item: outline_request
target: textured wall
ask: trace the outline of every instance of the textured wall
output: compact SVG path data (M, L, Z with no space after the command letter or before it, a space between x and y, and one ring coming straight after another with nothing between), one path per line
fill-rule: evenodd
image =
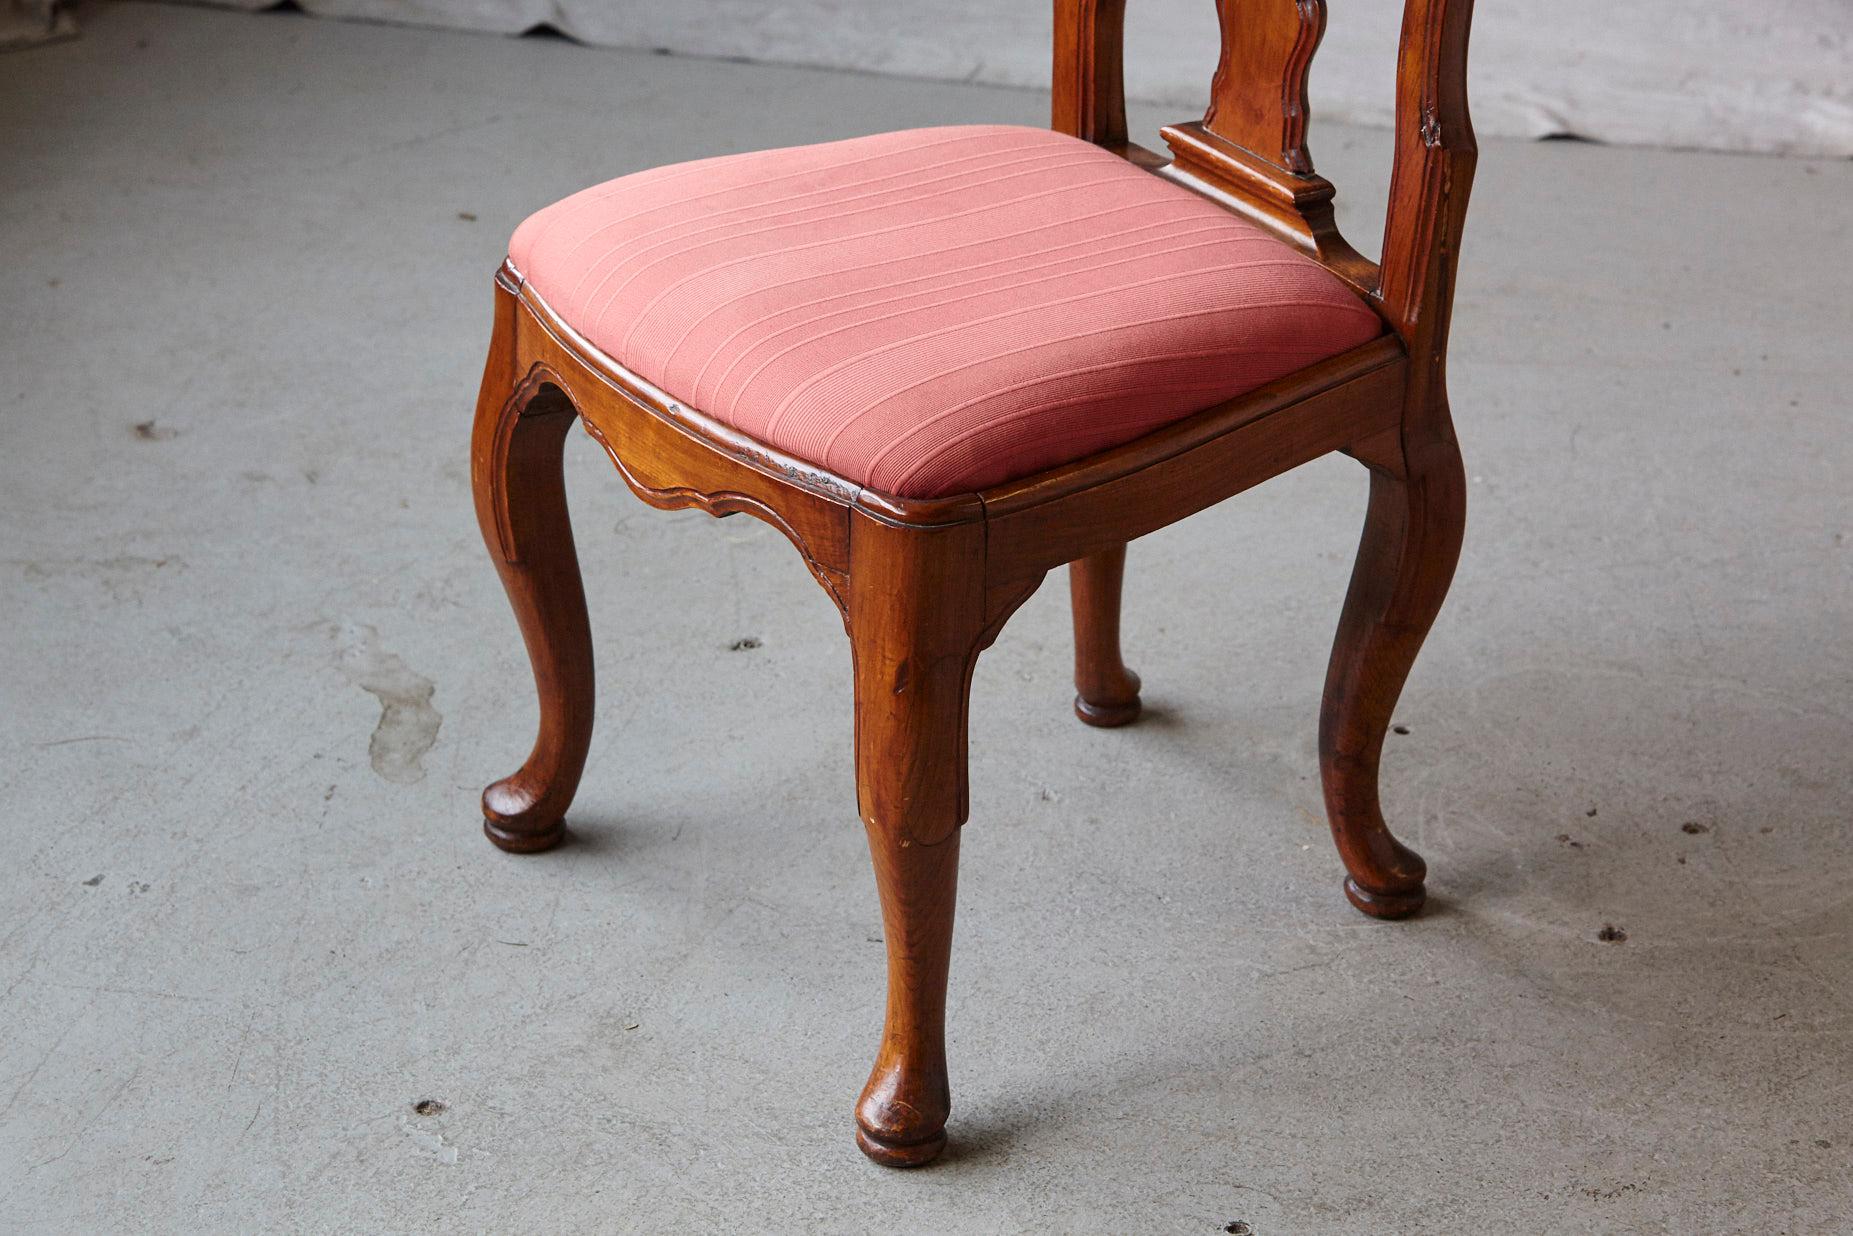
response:
M1481 133L1538 136L1563 132L1610 142L1853 157L1853 0L1498 0L1482 0L1476 19L1473 76L1475 118ZM1047 86L1050 0L519 0L300 0L317 14L517 32L544 21L591 43L1027 86ZM1370 123L1387 122L1400 0L1337 0L1312 81L1317 115ZM1128 85L1136 98L1200 106L1214 60L1214 0L1129 0ZM273 0L216 0L259 8Z

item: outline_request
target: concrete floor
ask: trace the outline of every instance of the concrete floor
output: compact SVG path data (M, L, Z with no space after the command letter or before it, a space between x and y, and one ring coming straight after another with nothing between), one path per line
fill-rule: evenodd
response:
M588 439L569 445L569 476L601 659L600 728L567 848L539 858L500 855L477 832L476 792L526 751L535 712L522 649L470 513L465 443L501 245L523 214L592 180L679 158L943 121L1041 120L1041 96L271 16L129 6L85 9L82 40L0 60L0 288L0 753L0 1232L791 1231L1253 1233L1844 1232L1853 1220L1853 640L1846 284L1853 165L1486 142L1463 273L1452 385L1472 482L1470 533L1454 591L1408 689L1384 772L1390 818L1431 863L1432 909L1405 925L1369 923L1345 904L1314 781L1315 702L1363 507L1363 473L1327 459L1134 546L1126 634L1151 710L1131 731L1089 732L1071 720L1065 586L1052 579L980 663L952 1007L953 1150L931 1171L885 1173L854 1151L849 1117L880 1023L883 949L850 775L849 658L834 612L781 538L760 524L643 508ZM1385 178L1384 133L1327 128L1314 146L1365 236Z

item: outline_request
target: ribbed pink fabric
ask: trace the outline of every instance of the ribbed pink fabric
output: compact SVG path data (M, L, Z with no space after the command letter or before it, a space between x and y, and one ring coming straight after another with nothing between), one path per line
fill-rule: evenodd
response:
M1381 320L1336 277L1259 228L1090 144L1059 134L1011 125L927 129L680 164L621 178L568 197L525 220L511 240L510 260L555 311L596 346L684 403L791 454L888 494L919 498L980 489L1107 449L1381 334Z

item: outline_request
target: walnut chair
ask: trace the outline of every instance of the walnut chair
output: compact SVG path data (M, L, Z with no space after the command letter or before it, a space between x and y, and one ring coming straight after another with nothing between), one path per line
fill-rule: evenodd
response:
M479 522L524 634L541 702L538 740L522 767L484 792L485 833L502 850L533 853L557 844L588 753L594 714L593 648L563 485L562 443L575 418L604 447L627 485L652 506L755 515L785 534L843 615L854 663L856 783L882 907L888 968L887 1017L874 1067L855 1111L858 1145L879 1164L919 1166L941 1153L950 1106L943 1033L960 829L967 816L967 712L974 661L1052 568L1068 564L1076 638L1076 713L1088 725L1121 726L1139 715L1139 680L1120 659L1119 612L1126 543L1331 451L1348 453L1369 471L1368 512L1321 702L1319 756L1326 805L1352 904L1372 917L1403 918L1423 905L1425 864L1386 829L1378 801L1378 758L1393 706L1455 570L1464 521L1464 479L1445 392L1445 355L1456 262L1476 153L1464 93L1471 0L1407 0L1400 44L1392 178L1381 264L1359 255L1336 232L1330 183L1314 174L1305 142L1307 70L1325 24L1324 0L1220 0L1222 53L1204 120L1163 129L1169 159L1128 142L1121 76L1123 0L1056 0L1053 132L1001 125L928 129L674 165L614 180L550 205L520 225L496 281L494 329L474 425L471 474Z

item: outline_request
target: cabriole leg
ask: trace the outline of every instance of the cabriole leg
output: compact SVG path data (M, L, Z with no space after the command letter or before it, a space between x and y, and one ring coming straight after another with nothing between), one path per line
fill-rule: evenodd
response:
M1386 730L1411 667L1446 594L1457 561L1464 527L1465 482L1458 450L1450 433L1413 459L1404 476L1373 466L1365 527L1331 657L1322 705L1319 748L1323 786L1330 826L1349 875L1344 886L1349 900L1364 913L1381 918L1401 918L1419 911L1425 897L1423 859L1396 840L1385 825L1379 805L1379 761Z
M960 826L967 817L967 714L972 663L987 639L982 529L974 524L929 531L901 529L858 515L852 521L847 617L855 659L857 796L868 836L881 903L888 970L886 1011L880 1049L856 1110L858 1144L872 1160L888 1166L922 1166L942 1152L950 1101L944 1043L944 1017L953 925Z
M549 384L530 389L516 370L515 297L498 284L495 330L478 405L472 444L472 480L479 522L525 640L540 700L539 732L531 754L516 773L490 785L482 796L485 835L503 850L526 853L550 849L564 837L564 815L578 787L590 742L594 699L593 656L584 594L566 503L562 465L563 441L577 414L562 392Z

